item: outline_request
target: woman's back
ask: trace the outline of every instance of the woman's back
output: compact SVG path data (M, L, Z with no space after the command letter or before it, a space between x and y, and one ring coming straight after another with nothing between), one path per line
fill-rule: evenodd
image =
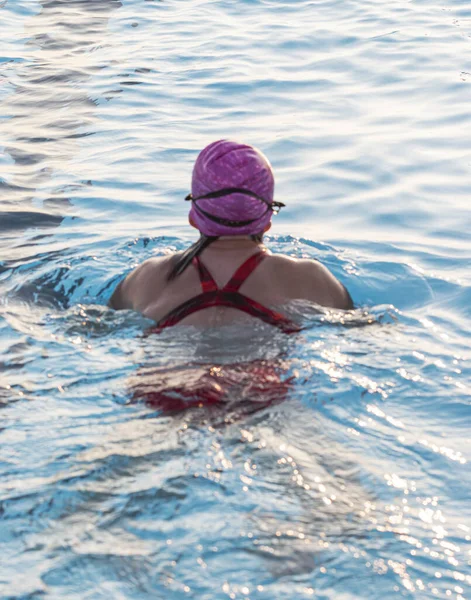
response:
M293 299L307 300L325 306L343 309L351 308L349 297L344 287L319 262L271 254L262 245L246 238L221 238L203 251L199 259L221 291L240 267L250 257L263 251L263 261L244 274L247 278L240 282L239 293L270 311L274 309L283 313L283 307ZM193 265L172 281L167 281L168 273L178 255L149 259L130 274L113 296L112 306L116 308L130 308L138 311L158 323L179 307L198 297L204 292L197 267ZM203 307L177 320L180 324L210 327L236 322L247 322L254 318L237 306L218 305Z

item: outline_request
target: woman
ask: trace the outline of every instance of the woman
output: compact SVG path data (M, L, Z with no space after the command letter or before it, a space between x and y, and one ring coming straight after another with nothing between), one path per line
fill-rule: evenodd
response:
M273 200L274 179L270 163L261 152L250 146L227 140L220 140L209 145L198 155L193 171L191 193L186 199L191 201L189 221L200 233L200 239L183 253L149 259L131 272L117 287L110 301L110 307L117 309L133 309L156 321L156 330L178 324L211 327L247 319L258 319L287 333L301 329L283 311L282 307L295 299L307 300L322 306L346 310L354 307L347 289L324 267L315 260L294 258L269 252L263 244L263 234L270 229L272 215L285 205Z

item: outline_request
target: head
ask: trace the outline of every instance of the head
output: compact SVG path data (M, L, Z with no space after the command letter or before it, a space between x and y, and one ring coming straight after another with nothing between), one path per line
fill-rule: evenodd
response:
M183 253L173 265L168 274L167 278L170 282L183 272L195 257L221 236L250 236L256 241L261 241L263 233L269 229L273 212L277 212L284 204L273 201L274 187L274 179L270 163L264 155L254 147L228 140L218 140L200 151L193 169L192 182L192 191L186 199L192 201L189 218L190 223L200 231L200 239Z
M260 235L269 228L272 214L280 207L280 203L273 203L274 185L274 176L269 161L260 151L251 146L228 140L219 140L211 144L200 152L193 169L191 195L187 197L192 203L190 214L190 221L204 236Z

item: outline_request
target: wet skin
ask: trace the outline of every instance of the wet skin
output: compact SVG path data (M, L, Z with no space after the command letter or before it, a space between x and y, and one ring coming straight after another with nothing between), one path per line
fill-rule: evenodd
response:
M298 259L283 255L270 253L263 245L245 236L221 238L204 250L200 257L220 288L224 286L241 264L250 256L261 249L266 250L267 256L240 288L240 292L268 307L281 307L293 300L306 300L325 307L348 310L352 308L351 298L344 287L320 262L309 259ZM177 254L148 259L131 272L117 287L110 301L110 306L115 309L133 309L158 322L178 305L201 293L201 285L196 268L192 265L173 281L167 281L167 275ZM235 309L224 307L213 307L202 310L183 319L182 324L207 327L230 323L246 316Z

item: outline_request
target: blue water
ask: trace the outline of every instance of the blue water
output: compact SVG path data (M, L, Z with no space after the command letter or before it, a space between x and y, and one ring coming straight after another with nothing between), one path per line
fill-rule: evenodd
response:
M470 289L471 243L471 7L460 0L407 2L279 0L4 0L0 5L0 593L1 599L300 599L471 598ZM184 248L196 237L186 223L190 169L198 150L221 136L257 144L271 159L277 179L277 197L288 205L276 219L266 244L274 251L320 259L346 284L359 307L353 314L317 313L304 304L293 306L307 326L300 335L285 336L261 327L204 332L182 328L147 339L140 335L150 323L138 315L112 312L104 306L120 276L147 257ZM225 407L166 414L135 399L137 388L150 390L168 380L186 386L208 371L216 382L220 368L241 377ZM246 383L243 373L260 364L290 382L278 400Z

